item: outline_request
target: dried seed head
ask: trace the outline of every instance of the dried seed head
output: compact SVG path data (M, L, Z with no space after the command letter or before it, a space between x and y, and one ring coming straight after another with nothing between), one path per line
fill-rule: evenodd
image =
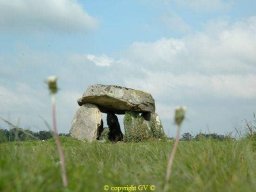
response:
M185 118L186 108L187 107L178 106L180 107L176 107L175 112L175 124L178 126L180 126Z
M48 84L48 88L50 92L50 94L56 94L58 90L57 81L57 77L55 76L49 76L47 79L46 83Z

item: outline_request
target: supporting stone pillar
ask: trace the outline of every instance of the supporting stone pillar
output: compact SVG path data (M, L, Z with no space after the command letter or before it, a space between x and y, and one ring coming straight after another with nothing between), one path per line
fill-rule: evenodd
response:
M157 113L151 113L150 118L150 125L152 134L154 138L165 138L166 136L164 132L162 124L160 119Z
M146 140L150 138L156 138L161 139L166 137L165 133L164 132L162 124L159 117L156 113L143 113L141 116L139 113L135 112L127 112L125 113L124 122L124 127L125 131L124 140L127 141L141 141Z
M96 105L90 104L84 104L79 108L74 117L72 122L72 126L70 132L71 136L77 139L82 140L93 141L94 139L95 141L98 136L97 134L101 131L97 130L100 129L102 120L101 115L101 113L99 109Z
M117 116L113 113L108 113L107 116L107 122L109 129L108 139L113 142L122 141L123 139L123 135L121 131L119 122Z
M135 141L137 142L149 139L151 137L150 133L150 129L149 124L139 113L135 112L126 112L124 118L124 125L125 133L124 140L127 141Z

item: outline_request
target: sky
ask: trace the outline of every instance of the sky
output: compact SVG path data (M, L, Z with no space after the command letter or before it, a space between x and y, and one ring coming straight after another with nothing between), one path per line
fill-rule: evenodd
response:
M88 86L95 84L118 85L141 90L151 93L155 100L156 110L160 117L167 135L172 137L176 134L173 118L176 106L186 106L187 110L186 118L182 127L182 133L189 132L194 136L200 132L237 135L237 130L244 132L245 121L252 121L255 112L256 98L256 1L250 0L113 0L43 0L0 0L0 116L18 126L34 131L47 130L44 121L51 122L51 115L50 96L44 81L51 75L57 75L60 89L57 95L57 125L60 132L65 133L69 132L74 114L78 108L77 99L82 96ZM0 122L0 128L9 128L4 122ZM122 125L122 117L118 118Z

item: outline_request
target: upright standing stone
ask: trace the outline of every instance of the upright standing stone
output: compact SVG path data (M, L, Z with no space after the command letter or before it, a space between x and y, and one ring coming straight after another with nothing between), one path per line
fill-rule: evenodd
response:
M153 137L156 138L165 138L166 136L163 129L163 126L159 117L157 113L151 113L150 118L150 125Z
M101 132L97 129L100 129L101 125L101 113L97 106L92 104L85 104L81 106L76 113L73 119L71 128L70 132L71 136L77 139L81 140L85 140L89 141L96 140L97 136L98 137L97 133Z
M135 142L146 140L150 138L151 137L150 128L149 122L145 120L143 116L140 116L140 114L135 112L126 112L124 118L125 140L124 138L125 141L137 141Z
M101 135L104 130L103 124L103 120L101 118L101 123L97 130L97 138L95 139L100 140Z
M123 135L121 131L120 125L118 121L118 119L116 115L112 113L108 113L107 116L107 122L109 129L108 139L113 142L122 141L123 139Z
M125 136L124 134L125 141L141 141L146 140L150 138L156 138L161 139L166 137L166 136L164 132L162 124L159 117L156 113L145 113L141 115L139 113L133 112L126 112L124 118L124 122Z

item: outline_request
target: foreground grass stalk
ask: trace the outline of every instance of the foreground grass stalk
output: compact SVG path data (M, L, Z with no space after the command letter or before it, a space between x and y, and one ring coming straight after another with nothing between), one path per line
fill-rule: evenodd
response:
M56 100L55 95L52 95L52 110L53 126L53 133L54 137L58 152L60 160L61 170L62 180L64 188L65 187L67 187L68 183L66 171L65 162L64 152L61 145L60 139L58 133L56 119Z
M175 142L173 148L169 157L168 163L167 166L165 181L164 192L167 192L169 188L168 187L168 182L169 182L172 171L172 167L174 159L177 149L178 143L179 143L180 133L180 126L177 126L176 135Z
M63 148L62 148L60 140L58 133L57 127L56 116L56 94L58 90L57 83L57 78L54 76L50 77L49 77L47 81L49 90L51 95L52 113L53 132L54 139L56 144L59 157L60 161L61 169L61 173L63 185L65 187L69 186L68 185L68 181L66 172L65 159Z
M177 107L175 110L175 123L177 127L176 132L176 136L174 145L170 155L169 154L169 159L167 164L166 175L165 179L164 192L167 192L169 188L169 185L168 185L172 171L172 167L174 159L177 149L179 141L180 135L180 133L181 125L185 117L185 111L186 111L185 107Z

